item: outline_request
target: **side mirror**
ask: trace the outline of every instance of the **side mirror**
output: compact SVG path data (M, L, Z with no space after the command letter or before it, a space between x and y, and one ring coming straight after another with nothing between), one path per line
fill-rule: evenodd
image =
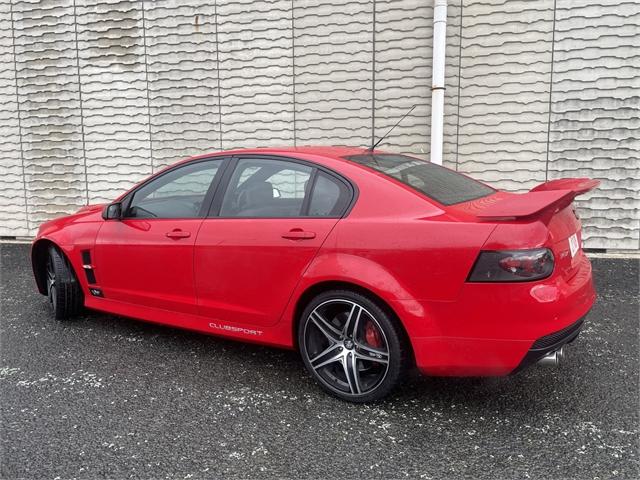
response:
M107 205L102 212L102 218L106 220L115 219L121 219L122 212L121 203L118 202Z

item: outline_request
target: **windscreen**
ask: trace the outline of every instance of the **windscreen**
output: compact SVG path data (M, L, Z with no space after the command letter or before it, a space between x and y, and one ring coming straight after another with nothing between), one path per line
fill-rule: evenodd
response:
M400 181L405 184L444 205L451 205L476 199L487 196L495 192L491 187L444 167L405 155L391 154L360 154L343 157L346 159L364 165Z

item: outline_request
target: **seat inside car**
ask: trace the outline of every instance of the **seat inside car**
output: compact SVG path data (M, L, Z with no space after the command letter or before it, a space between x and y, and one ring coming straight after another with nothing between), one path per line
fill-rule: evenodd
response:
M274 199L273 192L273 186L268 182L264 181L249 185L242 191L240 193L237 204L237 210L236 214L240 216L255 216L259 215L259 211L266 207L269 208Z
M248 186L238 195L237 206L234 212L223 212L223 216L229 215L243 217L290 217L299 215L302 205L303 199L274 197L274 188L270 182L263 181Z

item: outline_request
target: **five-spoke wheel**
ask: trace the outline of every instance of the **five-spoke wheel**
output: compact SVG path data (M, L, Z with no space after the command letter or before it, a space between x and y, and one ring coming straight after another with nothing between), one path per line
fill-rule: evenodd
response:
M81 311L84 302L82 291L72 268L65 256L56 247L52 246L49 249L46 263L44 271L44 279L46 283L47 293L52 310L56 319L60 320L67 319L76 315Z
M396 384L404 366L404 345L396 324L379 306L363 295L348 291L333 291L321 294L308 305L302 316L299 332L299 344L306 367L317 381L329 392L343 399L359 402L375 400L387 394Z
M47 295L50 303L54 312L55 312L57 303L56 280L56 277L54 265L54 261L52 255L50 254L47 259L46 268L46 279Z

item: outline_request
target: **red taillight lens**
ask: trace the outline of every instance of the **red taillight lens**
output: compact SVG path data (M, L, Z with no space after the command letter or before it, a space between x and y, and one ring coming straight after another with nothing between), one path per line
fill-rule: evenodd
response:
M479 256L469 276L468 281L473 282L513 282L538 280L548 277L553 272L554 264L554 258L552 252L546 248L510 251L482 251Z

